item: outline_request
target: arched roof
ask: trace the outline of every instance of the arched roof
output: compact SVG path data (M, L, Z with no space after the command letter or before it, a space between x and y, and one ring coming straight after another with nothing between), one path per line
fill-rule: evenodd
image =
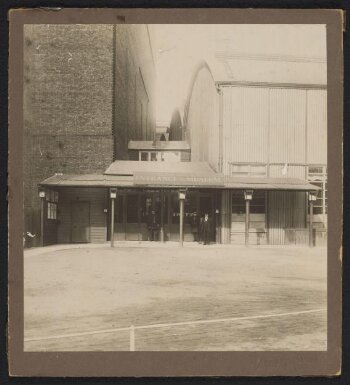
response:
M213 81L213 86L215 86L215 80L211 70L207 62L203 60L198 63L193 73L191 80L189 84L188 92L185 105L184 107L183 120L183 124L185 128L187 124L187 117L191 100L191 98L193 91L195 83L199 74L202 70L207 70L208 74L209 74Z

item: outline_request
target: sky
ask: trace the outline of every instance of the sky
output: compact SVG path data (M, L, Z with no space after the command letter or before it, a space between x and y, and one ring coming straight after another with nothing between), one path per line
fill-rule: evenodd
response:
M265 75L263 71L267 71L266 63L279 63L280 67L291 61L302 70L301 64L307 69L303 78L312 82L313 69L320 67L322 72L322 76L326 77L326 25L291 25L263 24L259 25L245 24L159 24L150 26L156 66L156 75L157 121L169 121L174 108L183 104L188 93L189 84L198 63L204 59L213 69L218 61L215 55L217 51L230 53L233 77L237 74L238 80L251 80L239 78L246 76L244 69L250 68L252 74L260 69L260 79ZM307 66L310 59L313 67Z

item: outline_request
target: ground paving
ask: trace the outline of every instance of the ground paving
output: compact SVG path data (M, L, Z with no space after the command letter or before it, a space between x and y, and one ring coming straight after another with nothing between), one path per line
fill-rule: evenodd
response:
M130 350L129 330L116 332L77 336L72 335L109 329L158 324L234 318L238 320L205 324L200 323L135 330L135 350L326 350L326 250L322 248L278 247L242 247L215 245L207 246L188 244L181 250L176 244L161 245L153 243L129 244L123 243L112 249L108 245L71 247L66 245L34 249L25 251L25 351L79 351L98 350L103 351ZM50 338L59 335L69 335L63 338Z

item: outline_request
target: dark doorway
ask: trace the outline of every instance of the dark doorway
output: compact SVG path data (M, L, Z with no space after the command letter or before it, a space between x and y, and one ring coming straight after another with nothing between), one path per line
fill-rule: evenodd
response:
M71 236L73 243L86 243L90 242L90 202L72 202L71 209L71 222L72 220L71 227L72 231Z
M211 231L210 242L215 241L216 235L216 223L215 210L214 205L213 194L208 194L200 193L199 198L199 216L203 221L205 214L208 214L211 224Z

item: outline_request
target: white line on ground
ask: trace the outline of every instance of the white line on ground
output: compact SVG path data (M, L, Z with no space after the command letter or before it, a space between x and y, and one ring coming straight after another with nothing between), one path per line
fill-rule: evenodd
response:
M245 320L259 319L277 317L292 316L296 315L326 311L327 309L324 308L320 309L316 309L294 312L272 314L251 316L239 317L205 320L189 321L173 323L164 323L138 326L134 326L134 329L146 329L179 326L202 324L212 323L227 322L231 322ZM130 327L124 327L122 328L104 329L78 333L67 334L46 336L42 337L37 337L27 338L23 340L26 342L47 340L67 338L84 336L100 334L117 332L122 331L130 331Z

